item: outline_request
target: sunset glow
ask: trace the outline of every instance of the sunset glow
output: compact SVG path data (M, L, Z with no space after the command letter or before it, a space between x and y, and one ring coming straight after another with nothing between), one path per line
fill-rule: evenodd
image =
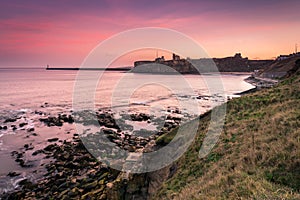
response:
M33 0L29 1L8 1L0 3L0 67L16 66L23 67L23 66L42 67L48 64L55 66L79 66L87 55L96 45L115 34L129 29L145 27L160 27L173 29L183 33L197 41L207 52L212 57L221 57L230 56L237 52L252 59L268 59L283 54L293 53L296 43L300 44L300 20L300 2L295 0L281 1L274 0L262 1L216 1L212 2L206 1L91 1L40 1ZM145 51L122 60L118 65L130 65L136 59L147 59L155 57L155 51Z

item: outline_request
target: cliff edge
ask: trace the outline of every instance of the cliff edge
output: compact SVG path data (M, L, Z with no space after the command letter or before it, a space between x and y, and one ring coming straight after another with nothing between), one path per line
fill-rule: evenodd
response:
M187 152L177 162L177 168L176 172L172 177L165 181L158 193L152 199L300 199L300 137L299 132L300 106L299 102L300 96L300 74L299 69L273 88L265 89L231 100L227 104L227 113L225 125L218 143L209 155L203 159L198 159L198 153L204 137L206 133L210 119L210 115L200 119L201 121L196 139Z

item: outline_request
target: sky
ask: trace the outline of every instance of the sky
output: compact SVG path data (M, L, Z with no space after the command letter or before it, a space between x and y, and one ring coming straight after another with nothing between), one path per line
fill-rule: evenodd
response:
M209 1L195 0L166 0L162 1L154 0L149 1L143 0L92 0L88 1L80 0L43 1L37 0L9 0L0 2L0 67L39 67L48 65L53 66L79 66L90 52L94 48L100 43L118 33L135 28L150 27L158 27L176 30L190 37L203 47L210 57L222 57L231 56L238 52L251 59L270 59L282 54L289 54L295 52L295 46L297 42L300 50L300 0L266 0L262 1L258 0L247 1L241 0L213 0ZM131 65L134 60L154 59L157 52L148 50L131 53L120 58L116 65ZM198 57L191 52L192 58ZM164 55L163 51L158 55Z

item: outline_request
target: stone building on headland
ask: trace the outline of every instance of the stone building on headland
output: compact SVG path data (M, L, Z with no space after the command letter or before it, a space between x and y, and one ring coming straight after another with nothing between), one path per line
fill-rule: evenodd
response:
M270 64L274 60L249 60L247 57L243 59L242 54L238 53L231 57L221 58L217 58L209 59L211 58L189 59L183 59L179 56L173 53L172 60L165 60L163 56L155 59L154 61L138 61L134 62L134 67L133 72L148 73L172 73L191 74L195 74L208 72L215 72L216 68L213 66L217 66L218 71L223 72L254 72L254 70L259 70Z

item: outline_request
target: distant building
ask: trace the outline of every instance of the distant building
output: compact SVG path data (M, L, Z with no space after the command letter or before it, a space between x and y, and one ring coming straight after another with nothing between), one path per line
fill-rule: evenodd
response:
M172 56L173 59L171 60L176 61L174 60L179 61L180 60L180 56L173 53L173 58Z
M290 57L290 55L281 55L277 57L276 60L284 60Z
M242 57L241 53L236 53L234 56L234 58L242 58Z
M156 58L155 61L156 62L160 63L158 62L164 62L165 60L164 56L163 56Z

